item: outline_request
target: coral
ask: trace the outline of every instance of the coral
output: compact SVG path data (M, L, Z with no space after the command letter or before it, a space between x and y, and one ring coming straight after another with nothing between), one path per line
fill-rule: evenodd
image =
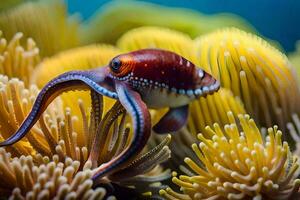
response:
M10 196L11 199L104 199L106 192L105 188L99 187L95 189L92 188L93 182L91 179L92 173L90 169L79 170L80 163L69 158L67 158L64 162L60 162L56 155L49 161L49 157L43 157L39 155L40 159L38 163L34 162L32 156L22 156L18 158L11 158L9 153L7 153L4 149L0 149L0 164L2 180L0 184L1 192L2 195L6 194ZM112 195L109 199L115 199Z
M90 169L96 171L99 166L121 153L130 143L132 136L130 129L130 125L126 123L126 115L125 110L118 101L106 112L103 111L103 97L93 92L91 93L92 107L89 114L81 99L79 102L79 108L81 112L81 121L74 117L70 108L63 110L59 99L50 105L50 107L34 127L21 142L6 148L16 159L22 155L29 156L35 164L40 165L44 157L47 161L63 162L67 159L71 159L77 163L78 170ZM111 182L116 183L124 187L136 187L140 194L146 192L157 191L160 187L147 188L148 185L153 182L158 182L169 177L170 172L160 169L156 169L158 165L166 160L170 157L170 151L168 147L171 137L167 136L162 142L149 150L145 150L141 155L137 155L133 162L111 175L103 179ZM1 139L7 138L16 131L29 111L38 92L37 86L31 85L29 90L24 87L24 83L17 79L9 79L4 76L0 76L0 82L1 95L0 124ZM25 195L16 190L14 195ZM81 127L78 131L75 127Z
M201 134L197 135L200 141L199 145L193 143L192 148L198 159L201 163L201 166L195 161L189 158L183 159L190 169L189 175L182 175L177 178L175 171L172 181L179 186L184 194L177 193L170 188L160 191L160 194L167 199L260 199L292 199L299 198L299 193L300 179L295 179L299 165L296 156L292 155L289 149L288 143L281 140L282 132L275 126L267 130L267 136L263 137L253 120L247 115L239 115L239 125L234 119L232 113L228 113L228 116L231 120L230 124L224 126L224 132L216 122L212 128L208 126L205 130L212 135L212 139L207 139Z
M27 38L26 45L23 46L21 40L24 34L20 33L16 33L12 39L8 42L5 38L0 38L0 74L6 75L10 78L16 77L20 79L24 82L27 87L28 85L30 76L33 70L40 61L39 50L32 38ZM0 37L2 34L0 31Z
M0 103L1 107L0 112L0 130L2 138L6 138L13 134L18 128L22 122L29 112L33 104L34 100L37 95L39 91L36 86L32 85L28 88L26 88L24 82L21 81L15 78L9 80L7 76L0 75ZM15 145L10 147L8 147L12 152L14 156L29 155L33 152L33 149L35 149L48 155L49 149L42 133L47 130L38 124L27 134L27 139L31 145L24 141L23 140ZM49 121L56 122L58 118L56 117L61 115L60 111L62 110L61 102L57 100L49 106L45 114Z
M239 96L244 104L247 112L251 114L261 126L270 127L274 121L281 129L285 130L285 125L291 118L293 112L299 113L299 88L297 78L291 65L286 56L271 46L261 38L234 28L225 29L201 36L193 40L188 36L178 32L157 27L142 27L130 31L125 34L118 40L117 45L123 50L134 50L144 48L161 48L170 50L179 53L193 62L200 67L211 73L221 82L221 86L230 89L235 96Z
M300 106L298 105L300 96L298 83L294 70L286 56L270 45L262 39L249 33L233 28L224 29L205 35L199 37L193 40L188 36L182 33L158 27L141 27L129 31L118 40L117 46L124 51L141 49L142 48L161 48L176 52L190 60L200 67L211 73L221 82L221 86L231 90L234 96L239 96L248 113L252 115L261 126L269 127L274 123L278 124L281 129L285 130L285 125L291 118L291 114L294 112L298 113Z
M172 159L165 164L172 169L176 169L182 164L182 159L186 156L191 155L191 151L189 150L189 146L196 141L195 137L198 133L203 131L207 125L212 125L215 121L223 125L229 122L226 112L233 111L235 116L239 114L244 114L245 110L243 104L238 98L234 97L231 91L227 89L220 89L219 91L206 97L200 97L198 100L191 102L189 110L190 111L189 115L188 122L185 128L175 133L170 146L172 153ZM117 42L117 46L124 51L129 51L145 48L161 48L176 52L184 56L190 60L196 60L195 57L194 44L192 39L188 35L178 32L158 27L142 27L130 31L122 36ZM166 109L158 110L152 111L152 123L155 124L163 115L166 111ZM152 136L149 142L149 146L154 146L162 140L159 136ZM182 148L178 148L179 145Z
M124 51L131 51L146 48L159 48L172 51L177 53L186 58L191 59L193 55L194 51L193 40L187 35L183 33L164 28L156 27L140 27L142 28L137 28L130 31L124 34L117 42L117 46Z
M179 169L186 173L186 169L183 163L183 158L188 157L195 158L194 154L190 147L193 143L198 142L196 137L199 132L203 133L205 137L209 138L213 137L210 132L205 131L207 126L213 126L214 123L218 123L222 127L226 124L233 120L225 114L230 111L233 113L233 117L236 118L240 114L245 114L245 111L243 105L238 98L233 96L231 92L227 89L222 88L217 92L204 98L205 97L200 97L198 101L193 101L190 105L190 116L186 126L178 131L173 135L172 140L169 146L171 150L172 159L162 165L173 170L177 170ZM162 137L157 135L153 134L148 142L148 146L153 147L157 145L162 139ZM164 112L162 111L153 112L153 123L156 123L161 117Z
M101 187L94 189L92 187L93 183L91 179L92 173L90 169L79 170L80 163L69 158L62 162L61 163L56 155L50 161L48 157L43 157L39 155L40 160L38 162L34 162L32 156L22 156L18 158L11 158L9 152L8 154L2 147L0 150L0 164L2 180L0 184L1 196L6 195L10 195L10 199L104 199L107 191ZM115 199L112 195L109 199Z
M93 182L91 178L93 173L91 166L86 166L85 168L81 168L80 162L67 157L62 161L57 154L51 158L37 154L33 156L24 156L11 158L11 154L0 148L0 160L1 176L3 179L0 184L0 196L11 196L12 199L51 199L55 198L62 199L107 199L114 200L113 196L104 198L107 192L104 188L98 186L94 189L92 188ZM149 188L149 184L169 178L169 171L163 171L157 166L152 170L153 165L157 165L157 161L151 160L151 154L156 154L157 152L153 150L146 155L135 161L128 168L124 170L124 173L130 172L130 174L124 174L120 173L114 177L115 181L120 183L123 186L131 187L135 186L137 191L159 190L159 186ZM168 158L168 150L165 145L169 138L158 147L164 149L155 158L160 160L160 162L165 159L161 156L162 154ZM143 175L144 171L142 170L151 170L148 173ZM146 161L142 159L150 159Z
M261 38L234 28L217 31L196 39L196 63L201 66L220 80L222 86L232 90L233 94L240 97L245 106L247 112L252 115L261 126L270 127L273 123L278 124L281 129L285 131L285 125L291 118L293 112L299 113L299 88L296 76L294 70L291 65L286 56L270 45Z
M213 94L206 97L200 97L197 101L193 101L191 104L190 115L189 120L187 126L189 130L192 134L196 136L198 132L203 132L206 126L212 126L215 122L222 126L229 123L229 119L226 113L232 111L235 117L239 114L245 114L246 112L243 104L238 97L234 97L234 96L230 90L223 88L222 87L219 91ZM211 135L206 136L211 138Z
M78 31L78 19L67 17L67 12L65 6L62 1L58 0L51 1L29 1L22 3L0 12L0 28L4 33L5 38L11 38L18 32L22 32L26 38L32 37L39 47L42 56L49 56L61 50L73 47L79 44Z

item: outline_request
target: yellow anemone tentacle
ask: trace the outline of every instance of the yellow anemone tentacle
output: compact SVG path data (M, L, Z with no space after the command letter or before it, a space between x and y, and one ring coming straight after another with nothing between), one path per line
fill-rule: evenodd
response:
M196 39L196 50L197 54L196 63L215 76L221 82L221 86L232 90L233 94L240 97L244 104L248 113L252 115L261 126L269 127L274 123L278 124L281 129L285 130L285 125L291 118L291 114L294 112L298 113L300 108L300 95L299 88L295 72L293 68L285 55L270 45L262 39L256 36L234 28L220 30Z

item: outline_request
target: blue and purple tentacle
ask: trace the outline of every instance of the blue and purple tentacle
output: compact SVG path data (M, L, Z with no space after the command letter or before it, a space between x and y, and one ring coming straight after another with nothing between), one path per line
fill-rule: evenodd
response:
M64 92L72 90L85 89L92 89L98 93L112 98L117 99L117 93L113 90L114 86L110 85L110 81L108 76L108 68L104 67L96 70L86 71L73 71L67 72L53 79L42 89L38 95L30 112L19 128L16 133L4 141L0 143L0 147L11 145L21 140L36 122L47 107L58 95Z
M101 178L106 175L108 175L116 171L121 169L126 163L131 162L135 155L141 152L148 140L150 136L151 132L151 117L146 105L142 100L140 94L134 91L127 85L123 83L116 81L116 89L119 99L119 100L131 117L133 124L133 137L130 145L120 154L108 162L100 166L94 175L92 179L96 182Z

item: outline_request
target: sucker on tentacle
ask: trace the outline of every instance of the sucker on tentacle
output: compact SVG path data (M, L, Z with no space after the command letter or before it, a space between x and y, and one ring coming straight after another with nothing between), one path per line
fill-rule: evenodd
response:
M129 162L141 151L146 144L151 132L151 121L149 112L147 107L152 108L156 108L169 107L170 109L153 128L156 133L164 133L173 132L179 130L186 122L188 114L188 104L193 100L200 96L204 96L212 93L218 90L220 86L218 81L203 70L197 67L191 62L177 54L169 51L154 49L144 49L124 54L122 54L112 59L108 66L86 71L70 71L59 76L50 81L39 93L31 111L21 125L17 132L6 140L0 143L0 147L13 144L23 138L45 110L54 98L63 92L75 89L89 89L97 93L114 99L118 99L132 119L133 125L133 137L130 145L116 157L99 167L92 178L96 182L103 177L121 169Z

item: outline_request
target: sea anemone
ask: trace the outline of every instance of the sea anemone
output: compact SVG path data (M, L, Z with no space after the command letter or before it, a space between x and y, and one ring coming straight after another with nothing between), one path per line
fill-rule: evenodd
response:
M0 103L1 107L0 112L0 130L2 138L6 138L13 134L18 128L30 110L33 104L34 100L37 95L39 91L36 86L32 85L28 88L26 88L24 82L23 82L16 78L10 79L6 76L0 75L0 96L1 94ZM13 146L9 147L14 156L29 155L31 154L34 148L41 152L46 154L49 150L46 146L45 138L41 135L45 130L42 126L38 125L30 131L31 132L27 135L27 139L31 144L30 146L22 141ZM61 113L56 113L62 110L61 103L58 99L52 104L46 112L45 115L48 119L48 121L56 122L57 118ZM55 137L55 134L52 136Z
M190 112L187 124L185 128L175 133L170 146L172 153L172 159L166 164L173 169L177 168L181 164L182 160L185 156L190 155L189 145L195 142L197 133L202 132L207 125L212 125L215 121L223 125L229 122L226 113L229 111L233 111L234 115L240 114L244 114L245 110L243 104L238 97L234 97L231 91L227 89L220 89L219 91L206 97L200 97L198 100L191 102L189 110ZM192 61L196 61L194 42L188 35L175 31L158 27L141 27L130 31L125 34L118 40L117 45L123 51L130 51L145 48L160 48L172 51L184 56ZM152 112L153 124L157 122L166 111L167 110L158 110ZM150 145L153 145L160 141L160 137L153 136L150 141ZM178 146L182 147L179 150Z
M246 114L245 109L243 104L238 97L234 97L231 91L227 89L223 88L217 92L213 94L206 97L200 97L199 100L195 101L191 103L190 116L188 121L187 126L190 132L195 136L200 132L204 131L206 126L211 126L215 123L219 123L222 126L230 122L228 117L226 114L227 112L232 111L235 118L239 114ZM207 137L211 137L211 135L207 135Z
M12 39L8 42L5 38L1 38L3 32L0 32L0 74L4 74L11 78L16 77L20 78L25 84L27 86L29 82L29 77L35 67L40 61L39 50L36 45L32 38L28 38L26 41L26 45L23 46L21 40L24 34L20 33L16 33Z
M298 82L294 70L291 65L286 56L270 45L261 38L237 29L232 28L225 29L197 38L195 42L197 55L196 56L196 63L212 74L220 81L222 86L231 90L233 94L240 97L245 106L247 112L252 115L261 126L270 127L273 123L278 124L281 129L285 130L285 125L291 118L293 112L299 113L299 100L300 96Z
M169 146L171 150L172 159L162 165L173 170L177 170L179 169L186 173L186 168L183 164L183 158L188 157L195 158L194 154L190 147L193 143L197 142L197 133L202 132L206 138L212 138L212 133L205 131L206 126L211 126L215 123L219 123L222 128L226 124L233 120L229 117L237 118L238 114L244 114L245 112L243 105L240 101L238 97L234 97L231 92L227 89L222 88L217 92L204 98L205 97L200 97L199 100L192 102L190 108L190 115L188 119L187 125L175 133L172 138L172 141ZM147 146L153 147L159 143L163 138L157 135L152 135L152 136ZM155 123L161 116L163 112L157 111L153 113L153 123ZM228 116L226 113L232 111L233 115Z
M30 156L33 161L39 166L41 163L42 157L48 161L53 161L53 158L61 162L70 159L78 162L78 169L73 173L87 169L94 169L116 156L125 149L130 142L131 136L129 125L126 125L125 115L125 111L119 102L116 102L112 108L102 115L103 109L103 105L102 96L91 93L92 103L91 113L88 114L83 102L79 100L79 105L83 121L79 121L75 116L72 116L71 109L67 108L64 113L59 99L51 104L49 108L32 130L27 134L26 138L7 149L15 158L24 155ZM107 177L110 181L120 185L134 187L136 181L138 184L138 188L140 193L151 191L147 186L153 179L157 181L165 179L169 177L168 171L155 168L170 157L170 151L167 146L172 138L168 135L162 142L148 151L136 156L134 161L115 173ZM2 140L8 137L17 130L24 118L28 113L38 92L37 86L32 85L27 90L23 82L17 79L9 79L2 75L0 78L1 100L0 119L0 131ZM75 124L82 127L79 131L75 128ZM149 172L151 176L147 175ZM24 191L20 193L24 194Z
M124 51L131 51L146 48L158 48L167 50L175 52L188 59L193 61L194 47L193 40L186 34L169 29L157 27L141 27L129 31L123 35L117 42L117 46Z
M104 199L107 191L101 187L94 189L92 187L93 183L91 179L92 172L89 168L82 171L79 170L80 163L69 158L67 158L64 162L60 162L58 156L54 155L50 162L48 157L38 156L40 159L36 161L30 156L24 156L12 158L2 147L0 150L0 164L2 180L0 184L1 196L10 196L10 199ZM107 197L111 199L116 199L112 197Z
M186 175L182 175L177 178L174 171L172 182L179 186L183 194L178 193L169 188L160 191L160 194L167 199L265 199L294 199L299 198L299 192L300 180L295 178L297 175L297 170L299 166L297 157L292 154L289 149L288 143L281 140L282 132L275 126L267 130L267 136L263 137L253 120L247 115L239 115L239 124L235 123L232 113L227 113L232 122L225 126L223 131L217 123L210 127L206 127L206 131L212 135L211 139L205 138L203 134L197 135L200 141L199 145L193 143L192 148L197 157L198 161L187 158L183 159L190 169L190 172Z
M270 45L262 39L256 36L234 28L225 29L201 36L193 40L188 35L170 30L156 27L142 27L130 31L125 34L118 40L117 44L123 51L130 50L135 50L143 48L161 48L173 51L179 53L210 73L220 81L222 87L230 89L234 95L240 97L245 107L247 112L251 114L261 126L269 127L274 123L278 124L282 131L286 129L285 124L290 121L292 113L298 113L300 107L298 102L300 97L298 82L294 70L286 56Z
M61 50L73 47L79 44L78 29L79 24L77 19L68 17L66 8L63 2L59 0L55 0L51 1L47 0L45 1L28 1L18 4L0 12L0 30L3 30L5 38L11 38L18 32L22 32L26 38L33 38L39 48L42 56L49 56Z

